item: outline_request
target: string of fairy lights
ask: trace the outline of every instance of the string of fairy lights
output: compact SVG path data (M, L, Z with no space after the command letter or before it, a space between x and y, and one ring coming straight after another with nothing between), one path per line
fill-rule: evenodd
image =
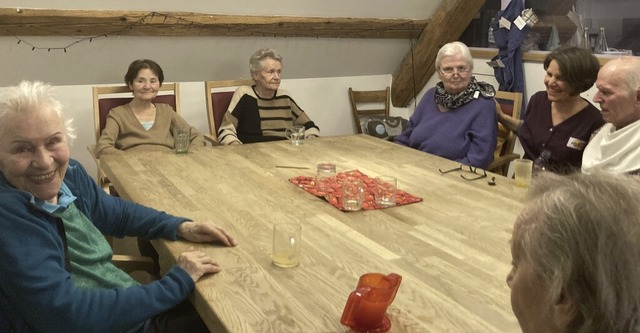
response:
M154 12L150 12L137 20L117 29L91 36L79 37L70 37L76 39L63 46L40 46L35 43L30 42L23 37L15 36L18 44L30 47L32 51L45 50L48 52L55 51L63 51L65 54L69 48L84 42L91 42L96 39L122 35L124 31L131 30L145 23L146 20L151 20L157 17L162 18L162 23L166 23L167 20L171 20L173 24L176 24L188 29L205 29L208 25L190 20L164 13ZM411 19L407 21L394 24L383 27L366 29L361 29L355 32L354 35L360 32L364 32L369 33L378 31L382 32L391 28L408 27L413 33L414 23ZM278 34L245 29L246 32L250 32L251 36L271 37L278 38ZM305 35L288 32L281 37L309 37ZM349 37L350 33L346 33L346 37Z
M46 47L38 46L28 41L22 37L14 36L17 40L17 44L25 45L31 48L32 51L41 50L45 50L49 52L53 50L61 50L66 53L68 49L80 43L87 42L91 42L95 39L102 38L107 38L114 35L119 35L124 31L134 29L135 26L144 23L146 19L153 18L157 16L163 17L163 23L170 18L175 19L177 23L184 23L195 24L196 22L185 20L181 18L157 12L151 12L141 18L125 26L112 31L109 31L102 34L78 38L70 37L75 39L74 41L64 46L50 47Z

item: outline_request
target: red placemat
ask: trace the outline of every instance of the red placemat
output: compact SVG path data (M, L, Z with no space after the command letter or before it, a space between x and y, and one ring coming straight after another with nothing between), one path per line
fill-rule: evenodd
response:
M337 174L334 180L329 183L326 191L320 191L316 186L316 181L315 177L307 176L299 176L289 179L294 184L312 195L322 198L328 202L333 206L344 211L341 200L341 183L347 176L354 177L359 177L365 185L365 198L362 207L363 210L370 210L388 208L376 205L374 197L375 180L357 170L353 170ZM422 201L423 199L412 195L401 190L396 190L396 206L404 205Z

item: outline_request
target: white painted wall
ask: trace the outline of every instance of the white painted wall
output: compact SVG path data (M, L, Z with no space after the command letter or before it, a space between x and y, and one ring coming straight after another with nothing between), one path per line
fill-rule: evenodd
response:
M106 84L123 82L124 75L130 63L135 59L148 58L157 61L163 69L166 81L187 82L249 78L248 63L250 55L260 48L271 47L283 55L283 77L289 79L373 75L390 74L398 67L410 47L409 41L399 40L286 38L260 37L235 37L231 38L209 37L117 37L99 38L93 41L76 44L66 52L60 51L33 50L23 43L18 45L14 37L0 37L0 61L3 65L3 73L0 77L0 86L16 85L22 79L36 79L57 85ZM34 45L55 47L68 44L74 39L61 37L22 37Z
M371 76L299 79L282 80L281 88L289 90L296 101L319 127L322 135L343 135L355 133L355 126L352 117L348 96L348 88L352 87L356 90L367 90L382 89L391 84L391 75L377 75ZM93 131L93 106L91 85L55 85L57 98L63 103L67 116L73 118L77 133L77 137L71 148L72 156L83 164L94 177L96 175L95 164L87 150L87 146L95 143L95 135ZM209 133L204 88L204 82L180 82L180 101L181 115L191 124L204 133ZM408 117L410 110L401 108L392 108L391 114Z
M323 78L283 79L281 87L288 90L297 102L320 127L322 135L342 135L355 133L355 127L351 114L347 91L349 87L359 90L372 90L381 89L391 84L392 78L391 74L384 75L346 76ZM68 115L74 119L78 137L72 147L72 156L80 161L95 177L95 165L85 146L96 143L93 131L93 113L91 85L80 85L56 85L57 96L64 106ZM209 133L204 94L204 81L192 81L190 82L180 82L181 104L181 114L190 123L204 133ZM540 62L525 62L526 101L535 91L544 90L543 80L545 73ZM474 59L474 74L479 80L491 83L497 87L492 70L486 63L487 59ZM398 108L392 107L391 114L409 118L415 108L413 101L407 108ZM418 94L417 101L421 99L425 91L439 82L436 74L428 82L425 88ZM590 101L595 92L594 87L582 95ZM516 148L516 152L522 153L520 146ZM120 82L114 80L111 84Z
M119 36L111 31L104 31L107 37L94 38L92 42L84 41L68 47L67 52L60 49L77 42L78 38L62 37L9 36L0 38L0 61L3 65L3 73L0 77L0 86L16 85L22 79L37 79L57 85L102 84L121 82L128 65L135 59L148 58L156 61L164 68L166 81L187 82L248 78L248 58L257 49L267 47L277 49L284 58L284 77L289 79L372 75L385 75L394 72L410 48L410 41L398 39L306 38L286 38L279 36L262 36L258 30L255 37L173 37ZM185 1L159 0L152 1L72 0L55 1L43 0L1 0L0 6L7 8L21 8L25 13L30 8L111 10L130 10L146 12L189 12L213 14L330 17L353 17L419 19L429 18L441 1L405 0L400 3L394 0L304 0L231 0Z
M267 47L277 49L284 58L282 87L289 90L296 100L319 126L323 135L349 134L355 132L346 91L350 86L356 89L382 89L391 84L391 76L410 48L409 40L386 39L308 38L286 38L277 36L235 37L179 37L117 36L105 31L108 36L78 43L68 48L66 52L55 49L74 43L77 38L18 36L0 37L0 61L3 65L3 73L0 77L0 87L12 86L25 79L49 82L58 88L58 96L75 122L79 136L72 148L72 154L92 172L94 163L85 147L94 143L91 85L121 83L127 67L133 59L146 58L155 60L163 67L166 82L181 82L181 113L189 122L204 132L208 132L203 81L248 78L248 58L257 49ZM430 17L440 1L404 0L400 6L396 0L310 0L306 1L292 0L186 1L158 0L154 1L70 0L57 1L41 0L1 0L0 6L7 8L19 8L26 12L30 8L155 11L162 12L187 12L238 15L265 15L331 17L360 17L422 19ZM393 109L393 115L409 116L406 109ZM29 44L37 47L34 51ZM55 48L49 52L45 48Z
M33 50L23 43L17 44L17 38L26 40L39 47L60 47L76 40L68 37L23 37L0 37L0 61L3 65L3 73L0 77L0 87L12 86L24 79L46 81L56 86L59 98L75 121L79 136L72 148L72 154L93 172L94 164L86 149L87 145L94 143L91 85L121 83L128 64L134 59L143 58L155 59L164 69L166 82L181 82L181 111L187 120L203 132L208 132L203 81L248 78L248 57L258 48L273 47L284 55L284 66L282 87L290 91L296 100L319 126L323 135L338 135L356 133L346 92L350 86L357 90L381 89L391 84L391 74L395 71L410 48L409 40L331 39L264 37L109 37L76 44L65 52L59 51ZM187 1L176 2L169 0L146 1L70 0L52 2L47 0L2 0L0 6L22 8L129 10L146 11L177 11L241 15L282 15L335 17L429 18L441 1L403 0L401 5L395 0L310 0L302 2L298 0ZM541 63L525 63L526 99L535 92L544 89L543 81L544 71ZM497 86L492 71L485 63L488 59L475 59L474 71L479 80L490 82ZM406 108L392 108L392 115L410 117L416 104L412 103ZM418 102L427 89L433 87L439 79L434 75L417 97ZM584 94L590 99L594 91Z

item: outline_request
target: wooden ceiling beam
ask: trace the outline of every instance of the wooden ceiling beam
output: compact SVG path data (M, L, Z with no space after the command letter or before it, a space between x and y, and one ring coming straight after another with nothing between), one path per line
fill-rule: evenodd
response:
M402 39L418 35L427 26L428 20L358 18L332 18L310 17L221 15L181 12L155 12L88 10L61 10L0 8L0 36L95 36L110 35L133 36L268 36L291 37L344 38Z
M442 0L438 8L430 19L428 24L422 32L418 40L393 75L391 96L393 105L397 107L406 107L422 89L435 72L435 58L440 47L449 42L458 40L473 18L479 11L486 0Z

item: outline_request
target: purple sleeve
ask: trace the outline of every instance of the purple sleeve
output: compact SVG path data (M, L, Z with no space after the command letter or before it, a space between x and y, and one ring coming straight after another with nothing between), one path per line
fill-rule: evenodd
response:
M498 132L497 125L497 116L495 112L495 102L491 99L482 99L477 102L478 108L475 119L470 123L470 127L468 133L471 139L471 143L467 155L462 163L486 169L491 163L494 157L494 153L497 143L497 136Z

